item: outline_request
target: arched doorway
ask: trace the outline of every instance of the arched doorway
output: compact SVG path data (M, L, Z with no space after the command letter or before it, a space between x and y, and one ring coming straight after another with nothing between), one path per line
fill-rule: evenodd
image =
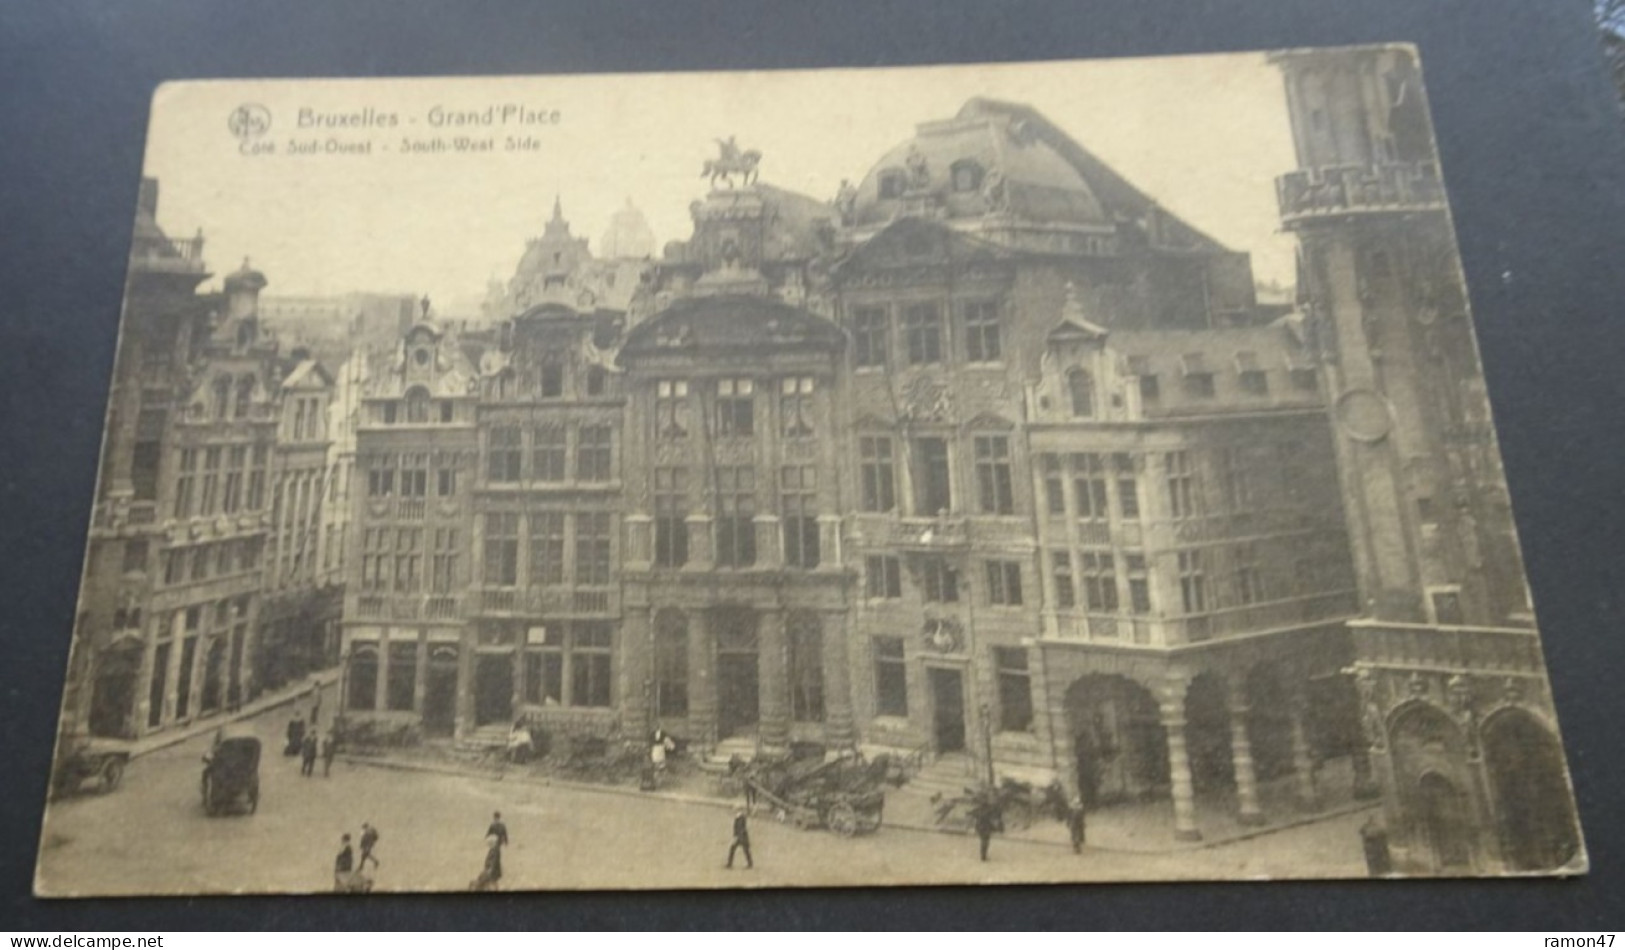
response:
M1440 871L1467 869L1471 864L1470 833L1466 825L1467 802L1455 785L1437 772L1429 771L1420 777L1416 785L1415 795L1418 829L1422 840L1432 857L1433 866Z
M1292 736L1294 710L1288 698L1280 669L1274 663L1262 663L1250 668L1245 681L1246 703L1248 711L1248 733L1257 776L1260 781L1267 781L1289 775L1294 771Z
M1123 676L1098 674L1081 677L1067 689L1065 707L1073 741L1075 775L1086 809L1128 801L1141 801L1166 796L1169 782L1167 740L1156 698L1140 684Z
M423 715L423 729L426 736L449 736L455 731L459 661L458 645L441 643L429 646L425 680Z
M133 738L135 730L134 708L142 651L140 643L129 643L108 649L99 656L90 708L88 725L90 733L95 736Z
M1205 673L1195 677L1189 685L1185 700L1187 746L1194 789L1198 794L1232 790L1235 783L1231 744L1231 720L1227 700L1227 684L1219 674Z
M1493 714L1484 723L1482 731L1485 766L1492 790L1497 828L1505 861L1510 869L1525 871L1549 869L1565 865L1578 850L1578 831L1562 751L1557 738L1526 710L1511 708Z
M1445 712L1430 704L1417 701L1403 707L1392 717L1389 731L1396 786L1400 793L1404 827L1401 834L1411 854L1411 862L1424 869L1445 872L1468 870L1472 865L1471 804L1464 792L1465 743L1460 729Z

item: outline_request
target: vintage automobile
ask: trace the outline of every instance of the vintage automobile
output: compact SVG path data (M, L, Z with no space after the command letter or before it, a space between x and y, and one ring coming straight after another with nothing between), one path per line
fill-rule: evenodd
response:
M131 755L130 743L124 740L93 737L78 737L67 742L58 758L52 778L53 795L64 796L80 792L92 787L104 794L118 789Z
M259 768L261 741L254 735L225 735L221 734L205 757L201 785L203 805L206 814L213 816L244 810L251 814L257 810L259 795Z

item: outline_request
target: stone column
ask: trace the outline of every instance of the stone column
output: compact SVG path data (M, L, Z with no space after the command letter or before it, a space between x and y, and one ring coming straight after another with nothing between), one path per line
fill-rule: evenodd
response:
M1160 710L1162 723L1166 733L1170 772L1175 838L1181 841L1199 841L1202 837L1197 823L1194 801L1194 790L1187 750L1185 730L1185 697L1188 681L1182 677L1172 677L1165 683Z
M416 658L413 689L413 709L421 725L425 709L427 670L431 652L428 640L427 630L419 630L416 648Z
M1312 811L1319 807L1319 799L1313 758L1305 726L1305 719L1307 715L1307 701L1301 685L1294 688L1289 688L1288 705L1290 728L1289 734L1295 781L1295 795L1301 808Z
M789 732L787 638L785 628L785 612L780 609L769 609L758 612L758 650L759 710L758 745L761 752L770 755L788 752Z
M377 672L374 693L374 711L381 712L386 710L388 689L391 647L395 630L387 627L379 638L378 647Z
M1264 823L1258 799L1256 769L1252 753L1248 725L1250 710L1243 683L1227 684L1226 696L1230 723L1232 761L1238 805L1238 822L1244 826L1256 826Z
M689 715L691 728L699 730L707 743L715 743L718 738L717 710L716 664L711 616L706 609L687 611L689 662Z
M816 519L818 527L820 544L820 569L831 571L840 570L844 565L844 553L842 545L841 532L842 519L839 515L819 514Z
M630 736L647 732L653 720L652 697L652 640L650 610L647 606L625 611L618 638L615 660L619 668L619 704L622 711L622 731Z
M848 613L843 610L824 611L821 638L825 702L825 741L833 748L842 749L852 747L857 741L852 704L848 650Z

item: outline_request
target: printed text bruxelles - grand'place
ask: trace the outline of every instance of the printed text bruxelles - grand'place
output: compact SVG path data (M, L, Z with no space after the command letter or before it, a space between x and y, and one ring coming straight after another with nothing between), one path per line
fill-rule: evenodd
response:
M559 109L535 107L517 103L502 103L473 108L452 108L437 104L430 107L424 115L425 124L433 128L460 128L557 125L562 118ZM297 113L297 126L301 129L389 129L402 125L399 113L375 109L369 106L356 111L326 112L302 106Z

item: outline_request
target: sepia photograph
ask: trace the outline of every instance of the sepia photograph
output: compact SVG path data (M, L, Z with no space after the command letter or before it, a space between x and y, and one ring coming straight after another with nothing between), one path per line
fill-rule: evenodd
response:
M472 78L183 81L154 94L128 266L119 337L79 600L71 647L34 887L39 896L582 890L1579 875L1588 864L1484 381L1417 50L1396 44L1183 57L893 68Z

